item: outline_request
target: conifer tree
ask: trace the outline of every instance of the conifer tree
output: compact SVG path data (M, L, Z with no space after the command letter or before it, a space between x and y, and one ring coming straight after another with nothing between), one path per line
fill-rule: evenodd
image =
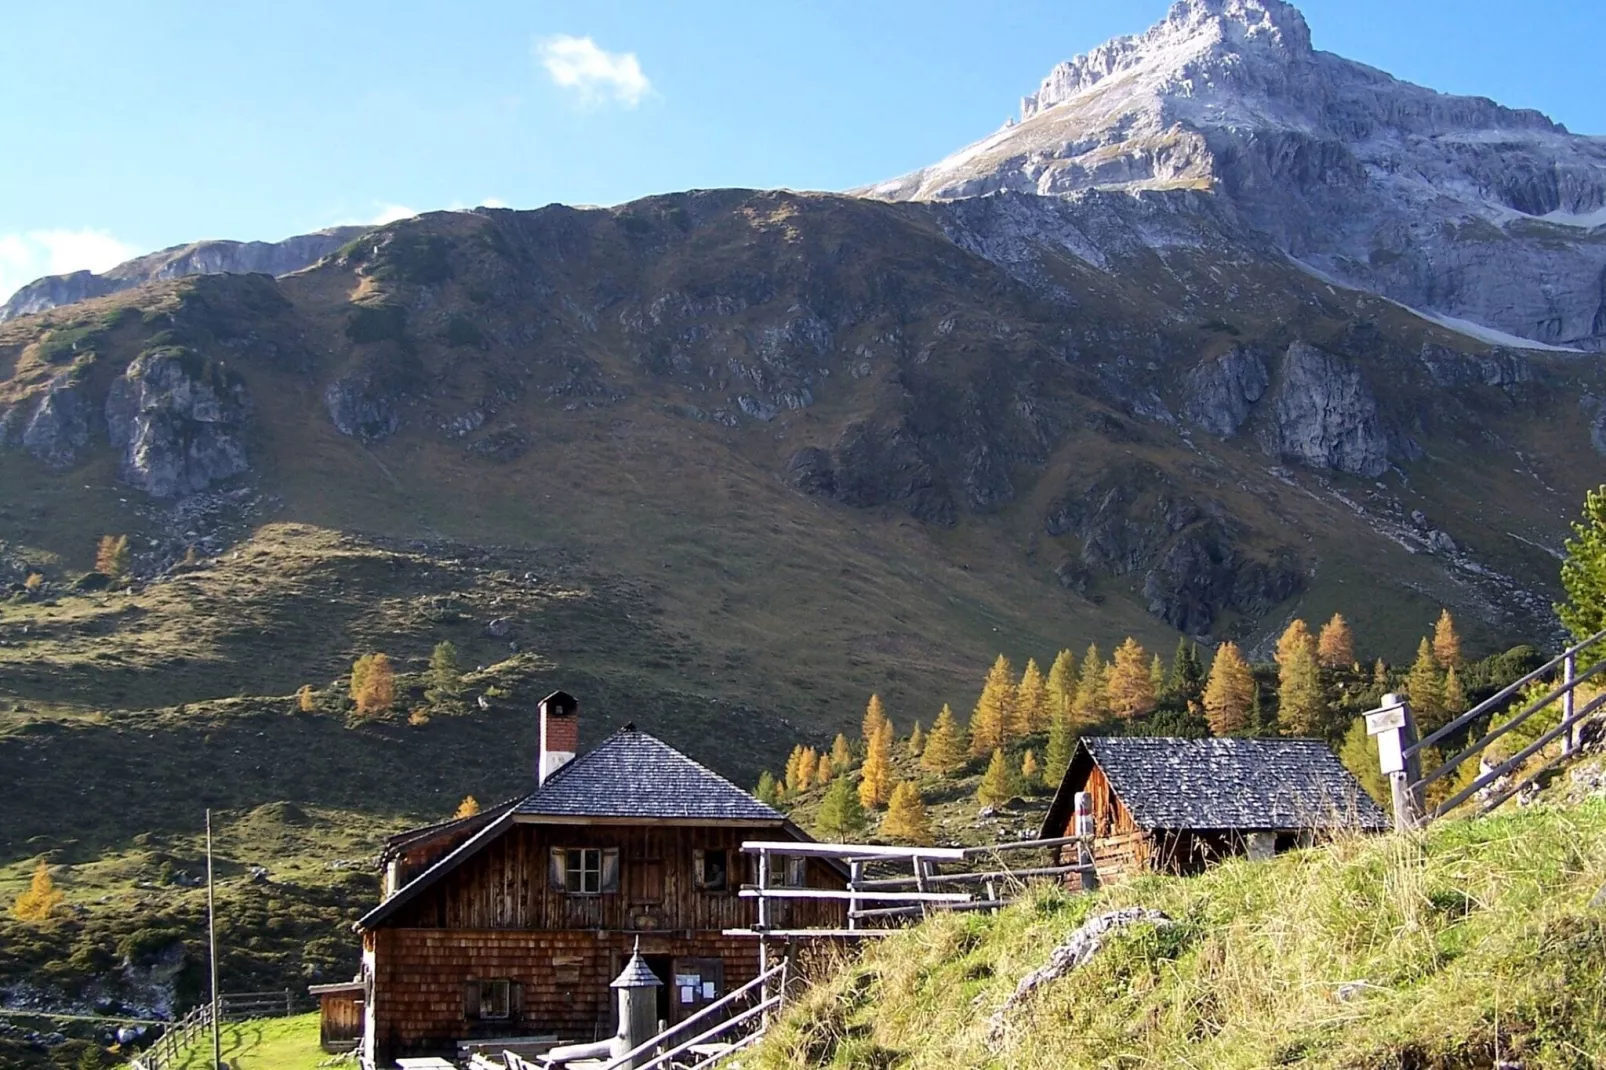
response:
M878 694L872 694L868 702L862 725L862 741L866 750L879 732L882 725L890 723L883 704Z
M42 858L37 865L28 890L19 895L11 908L15 917L23 921L42 921L47 919L61 906L65 899L64 894L55 888L46 863Z
M977 792L977 799L984 805L995 805L1006 801L1015 795L1015 776L1002 748L994 749L986 771Z
M1275 726L1265 711L1263 690L1259 682L1255 681L1252 685L1252 694L1246 730L1241 734L1256 737L1276 735Z
M1426 732L1431 732L1444 723L1444 678L1430 641L1424 637L1420 642L1416 658L1407 676L1405 690L1417 723Z
M317 708L313 690L310 685L305 684L297 691L297 707L300 712L312 714Z
M1023 787L1028 791L1034 791L1041 787L1041 769L1033 751L1029 748L1025 753L1022 760L1021 779Z
M1320 736L1325 726L1326 701L1320 673L1316 642L1304 621L1296 619L1287 628L1278 642L1276 657L1279 669L1278 722L1284 735L1294 736Z
M481 812L481 807L474 795L468 795L460 803L453 815L453 819L457 819L474 816Z
M793 749L789 756L784 772L784 783L786 794L793 797L806 788L807 784L803 783L800 775L804 749L803 745L797 744Z
M1373 688L1377 690L1380 695L1388 690L1389 682L1388 667L1381 657L1375 661L1373 668L1372 681Z
M813 783L815 787L827 787L836 774L829 753L819 755Z
M1063 778L1074 752L1075 740L1067 717L1057 717L1050 727L1044 761L1044 775L1047 783L1058 784Z
M1178 643L1166 681L1165 692L1169 700L1185 707L1202 699L1206 675L1197 644L1183 637Z
M1164 695L1166 675L1166 669L1163 661L1157 653L1151 657L1149 672L1151 690L1157 701Z
M878 809L886 805L890 797L893 778L891 759L893 732L891 722L883 722L869 744L862 770L858 791L859 800L865 810Z
M438 709L455 704L461 692L461 672L459 667L457 648L449 641L442 641L433 648L429 664L428 675L429 683L424 696L427 703Z
M988 674L970 720L970 754L979 757L1008 742L1012 736L1014 699L1016 687L1011 666L1007 658L999 654Z
M833 769L840 773L846 772L851 769L854 763L852 749L844 734L839 732L833 742L830 754Z
M1586 494L1582 518L1572 524L1573 537L1564 543L1566 555L1561 567L1561 582L1567 597L1567 602L1555 606L1557 615L1576 640L1582 641L1606 628L1606 484ZM1587 663L1592 665L1599 656L1598 648L1591 649Z
M846 776L839 776L832 781L823 799L816 818L816 832L824 839L841 843L864 832L867 823L866 816L850 778Z
M776 779L772 773L767 769L761 772L754 794L758 801L771 806L775 806L781 801L779 788Z
M1355 777L1365 791L1380 805L1386 807L1391 806L1391 789L1381 769L1375 740L1367 732L1364 718L1357 718L1352 722L1345 735L1338 753L1339 760Z
M1074 655L1067 649L1062 649L1057 655L1051 667L1046 683L1051 721L1055 715L1069 719L1075 696L1076 680Z
M1076 727L1088 726L1105 719L1109 712L1106 688L1106 670L1096 645L1090 645L1084 657L1073 706L1072 725Z
M1012 737L1018 738L1044 731L1048 726L1050 715L1049 699L1046 682L1035 660L1030 657L1025 666L1016 694L1013 710L1013 726Z
M912 845L927 845L931 843L932 835L930 821L918 786L911 781L899 781L893 789L886 814L881 823L880 834L882 838Z
M909 757L914 758L920 757L925 745L926 738L921 725L917 719L906 744L906 751Z
M1343 669L1356 663L1353 634L1345 618L1339 613L1335 613L1320 630L1317 645L1318 658L1322 666L1331 669Z
M806 791L814 786L818 769L819 753L812 747L805 747L801 753L798 767L797 776L800 791Z
M95 564L95 571L103 574L115 581L126 577L130 567L130 553L127 535L103 535L98 543Z
M1447 609L1442 609L1435 625L1432 644L1434 656L1441 668L1446 669L1460 665L1462 660L1460 639L1457 632L1453 618Z
M957 770L964 762L968 747L949 705L944 704L925 743L920 763L922 770L946 776Z
M359 715L366 717L376 717L391 709L395 701L395 683L394 670L388 657L381 652L362 656L354 663L351 680L351 696Z
M1107 683L1108 702L1112 713L1127 719L1143 716L1155 707L1156 699L1149 672L1147 652L1133 638L1127 637L1115 652Z
M1218 736L1241 735L1248 726L1250 710L1255 691L1253 676L1249 666L1235 643L1229 641L1221 644L1216 650L1207 682L1203 691L1202 702L1211 731Z
M1463 686L1460 681L1457 669L1453 664L1447 670L1444 678L1443 699L1446 721L1451 720L1468 709L1469 703Z

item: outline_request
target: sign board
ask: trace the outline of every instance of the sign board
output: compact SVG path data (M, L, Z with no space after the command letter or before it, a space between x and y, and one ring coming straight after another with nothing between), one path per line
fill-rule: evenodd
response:
M1405 725L1405 710L1403 706L1394 706L1370 713L1365 716L1368 735L1376 736L1392 729L1402 729Z

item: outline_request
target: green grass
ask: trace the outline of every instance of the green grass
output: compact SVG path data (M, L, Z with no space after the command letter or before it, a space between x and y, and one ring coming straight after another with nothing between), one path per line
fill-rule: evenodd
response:
M314 1070L320 1066L356 1065L350 1059L333 1057L319 1047L319 1015L312 1013L290 1017L226 1023L221 1029L220 1043L222 1059L233 1070ZM202 1044L190 1049L173 1066L173 1070L209 1070L211 1055L210 1036Z
M1235 860L1194 879L1145 877L1086 898L1039 886L1001 915L942 916L868 948L862 958L830 966L758 1051L758 1067L992 1068L1155 1067L1481 1067L1503 1058L1527 1067L1590 1067L1606 1049L1606 910L1589 903L1606 879L1606 800L1596 798L1579 806L1529 809L1485 820L1444 822L1419 838L1356 839L1255 864ZM1063 937L1093 913L1139 903L1166 912L1175 927L1135 926L1109 941L1091 964L1047 987L1008 1020L1001 1044L988 1042L987 1019Z

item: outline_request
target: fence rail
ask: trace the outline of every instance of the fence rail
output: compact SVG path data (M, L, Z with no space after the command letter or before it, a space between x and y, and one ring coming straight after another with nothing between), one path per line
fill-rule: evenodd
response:
M1606 671L1606 660L1595 661L1579 672L1579 657L1606 640L1606 629L1575 645L1420 739L1409 700L1398 694L1385 695L1379 708L1365 715L1369 734L1376 736L1382 772L1389 776L1396 829L1405 830L1422 827L1476 798L1479 813L1486 813L1538 781L1547 771L1576 752L1579 726L1606 705L1606 692L1579 706L1579 688ZM1559 722L1510 755L1492 763L1486 759L1489 746L1543 712L1559 708ZM1454 773L1475 756L1480 759L1479 775L1430 810L1424 803L1424 788ZM1488 725L1483 734L1427 772L1421 770L1421 758L1429 749L1481 723ZM1548 679L1555 685L1499 724L1494 723L1531 684ZM1561 745L1516 784L1504 781L1558 740Z
M167 1024L164 1033L152 1045L130 1060L131 1070L167 1070L179 1062L193 1045L207 1042L212 1022L212 1005L207 1003L195 1008L178 1021ZM235 1021L246 1019L290 1016L310 1008L310 1003L301 999L292 988L268 992L224 993L218 996L220 1022Z

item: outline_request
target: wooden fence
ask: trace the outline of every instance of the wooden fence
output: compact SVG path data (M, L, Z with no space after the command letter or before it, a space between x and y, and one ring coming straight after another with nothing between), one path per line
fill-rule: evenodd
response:
M1577 746L1579 725L1606 706L1606 691L1580 705L1579 687L1606 671L1606 660L1594 660L1606 635L1605 629L1564 652L1426 736L1419 739L1409 700L1397 694L1384 695L1380 708L1366 715L1368 732L1377 738L1381 770L1389 777L1396 828L1403 831L1424 826L1473 799L1478 813L1485 813L1534 784L1553 767L1573 755ZM1559 722L1507 757L1491 762L1486 759L1488 746L1544 711L1557 711ZM1430 810L1424 804L1425 787L1453 774L1472 758L1480 759L1480 774ZM1487 726L1481 736L1424 773L1420 760L1425 751L1480 725ZM1525 689L1543 680L1552 683L1547 692L1502 721ZM1519 779L1512 776L1538 755L1540 762ZM1559 744L1548 758L1541 753L1552 744ZM1589 663L1579 671L1581 659Z
M742 845L743 852L756 855L758 882L739 889L740 897L757 899L757 920L753 928L727 930L725 934L751 937L770 938L871 937L895 930L879 923L911 920L932 911L998 909L1011 904L1028 879L1078 877L1081 887L1091 889L1097 882L1086 802L1080 793L1078 801L1078 835L974 847L909 847L884 845L803 843L795 841L748 841ZM775 860L790 857L832 858L848 865L849 877L846 890L775 886L771 878L777 871ZM846 901L847 929L783 929L770 926L772 902L792 899ZM1027 851L1054 850L1076 844L1077 862L1062 865L1051 856L1050 864L1007 867L1002 856ZM867 876L866 865L909 863L909 875ZM940 872L942 866L965 866L960 872Z
M195 1008L178 1021L167 1025L163 1034L155 1043L130 1061L131 1070L165 1070L179 1063L193 1045L209 1047L212 1018L212 1005L207 1003ZM248 1019L290 1016L312 1008L311 1004L297 996L294 989L264 992L226 993L219 995L219 1020L224 1022Z

